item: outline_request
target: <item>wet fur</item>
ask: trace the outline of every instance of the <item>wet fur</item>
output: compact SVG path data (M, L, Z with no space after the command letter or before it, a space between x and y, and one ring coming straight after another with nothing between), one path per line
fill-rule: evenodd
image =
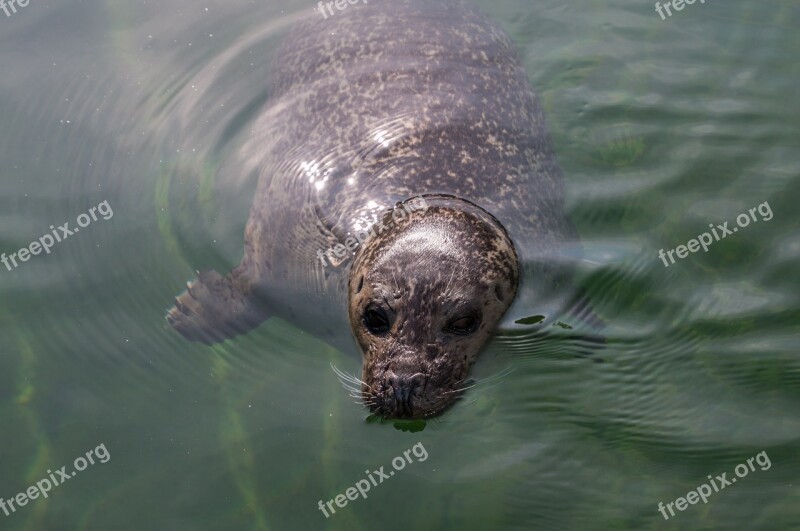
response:
M260 177L246 229L243 262L226 276L205 272L178 299L167 320L185 337L210 343L249 331L269 316L278 314L343 349L352 349L351 328L365 354L365 386L373 406L396 409L384 384L392 361L428 375L428 383L445 393L457 388L489 333L494 316L470 343L466 361L455 362L455 346L447 356L433 355L423 342L435 332L431 319L448 298L444 277L429 262L406 254L407 264L386 264L382 274L375 266L400 231L374 247L356 250L357 270L372 271L376 287L387 283L386 273L394 266L403 293L404 319L394 343L377 348L357 328L361 293L348 302L353 256L337 267L324 267L315 254L343 242L358 230L375 223L399 202L424 194L451 194L490 212L516 247L517 260L524 265L526 277L547 288L557 284L561 271L550 266L573 230L564 215L561 173L555 161L541 110L509 36L478 12L457 0L370 0L326 20L316 11L294 29L276 58L271 97L260 113L240 156L261 159ZM461 280L481 287L477 300L498 300L491 292L500 272L518 267L486 259L486 252L498 243L498 236L479 238L470 230L477 221L459 210L456 201L430 213L448 218L454 239L470 251L457 258L467 270ZM503 313L513 297L517 282L508 276L509 298L488 313ZM426 415L437 410L433 393L416 413ZM525 301L538 300L529 282ZM430 278L424 287L417 280Z

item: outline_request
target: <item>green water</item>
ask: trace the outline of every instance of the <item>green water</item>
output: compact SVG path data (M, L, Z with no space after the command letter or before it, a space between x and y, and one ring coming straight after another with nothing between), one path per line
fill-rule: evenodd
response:
M563 315L564 326L500 336L485 350L473 372L479 383L456 408L418 430L365 421L366 411L351 401L330 366L357 373L360 361L275 318L244 337L211 348L186 342L166 326L163 313L197 269L227 270L241 259L244 226L255 183L257 154L242 151L250 124L269 93L269 60L298 14L314 9L314 2L72 0L56 3L33 1L10 17L0 14L0 250L10 254L106 200L113 212L12 270L0 267L0 497L7 500L102 444L111 455L8 515L0 513L0 530L187 530L800 529L800 329L799 271L800 129L800 5L794 0L696 2L662 21L649 2L483 0L477 3L516 40L531 80L541 97L565 180L568 210L585 246L578 279L606 324L604 349L590 349L580 324ZM330 500L420 442L428 459L413 462L326 520L317 501ZM773 213L666 268L656 253L676 247L765 202ZM754 466L745 477L665 520L657 509L699 487L764 451L771 466Z

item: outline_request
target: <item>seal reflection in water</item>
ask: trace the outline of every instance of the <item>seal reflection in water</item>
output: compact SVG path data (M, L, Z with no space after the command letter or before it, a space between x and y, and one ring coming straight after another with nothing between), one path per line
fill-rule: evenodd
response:
M515 298L519 287L527 311L540 302L539 291L520 282L523 263L527 277L550 290L556 282L543 264L558 255L561 243L572 230L562 211L563 197L560 173L551 150L541 111L508 35L463 2L452 0L374 0L325 20L316 13L297 26L276 58L273 95L258 114L245 154L257 153L261 162L259 182L246 230L244 259L226 277L212 271L202 273L177 300L166 319L186 338L212 344L248 331L275 314L347 351L354 335L364 358L359 391L367 406L384 417L421 418L439 415L463 395L471 365ZM337 267L325 267L318 258L318 250L336 247L377 222L389 228L374 232ZM419 197L428 205L402 222L388 223L395 209ZM346 341L339 332L350 328Z

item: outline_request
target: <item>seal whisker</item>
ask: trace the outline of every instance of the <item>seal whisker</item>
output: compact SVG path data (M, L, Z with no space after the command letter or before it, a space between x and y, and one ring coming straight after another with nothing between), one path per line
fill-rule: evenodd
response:
M465 379L467 378L456 381L453 385L453 387L457 389L461 386L466 386L461 389L468 389L477 385L477 382L473 379Z
M353 395L349 395L357 400L354 402L365 407L371 407L375 405L374 399L368 395L363 394L359 396Z
M346 380L340 378L339 380L341 384L347 388L354 389L360 389L361 386L353 382Z
M344 378L340 376L339 378L341 382L345 383L352 386L359 387L363 384L362 383L351 379Z
M360 388L352 387L347 385L343 382L340 381L344 389L352 393L356 393L359 394L362 392Z
M502 379L514 372L516 369L516 367L508 365L506 368L501 370L496 373L485 378L482 378L478 383L482 385L488 383L496 383L497 381Z
M344 381L340 380L341 385L347 390L349 391L356 392L360 392L361 388L348 383Z
M441 407L437 408L436 408L430 412L427 416L431 417L435 417L437 416L450 406L450 404L448 403Z
M374 392L372 387L361 380L340 370L332 363L330 364L344 388L349 391L360 394L365 392L365 390Z
M354 376L344 372L339 369L331 362L330 365L333 371L341 378L349 381L355 383L360 384L364 382L362 382Z
M503 379L512 373L517 369L513 366L509 366L504 369L488 377L479 380L475 382L474 386L479 386L486 389L494 387L502 383Z
M459 393L463 393L463 392L476 386L478 384L473 384L462 388L456 389L450 391L446 391L441 393L443 395Z
M344 372L340 370L331 362L331 367L338 376L348 382L355 384L359 386L365 386L371 389L371 386L367 385L364 381L354 376Z

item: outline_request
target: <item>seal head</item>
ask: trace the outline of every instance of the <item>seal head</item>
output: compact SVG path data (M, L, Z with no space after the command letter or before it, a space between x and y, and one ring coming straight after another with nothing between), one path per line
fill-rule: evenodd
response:
M424 418L438 415L458 400L467 385L467 375L480 350L515 297L520 277L519 260L513 243L499 221L477 205L452 196L434 195L424 197L428 207L400 222L390 223L389 218L396 219L391 211L385 214L382 224L391 228L367 239L356 255L350 271L348 286L348 306L350 326L363 354L362 384L361 389L365 404L378 415L395 418Z

